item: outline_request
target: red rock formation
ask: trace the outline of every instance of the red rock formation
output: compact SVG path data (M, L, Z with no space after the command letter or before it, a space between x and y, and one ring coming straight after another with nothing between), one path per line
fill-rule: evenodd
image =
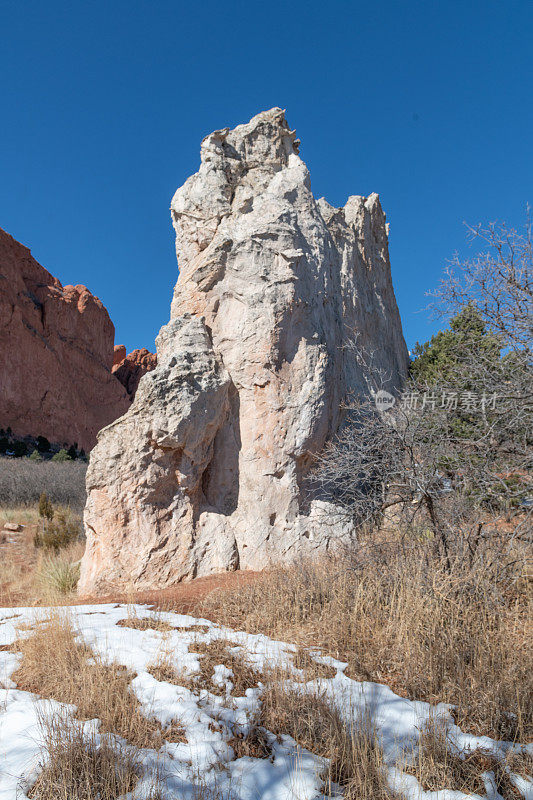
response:
M142 376L156 367L157 363L157 358L156 354L152 353L145 348L137 349L126 355L126 349L123 344L115 346L113 371L114 375L126 389L131 398L134 398L139 382Z
M0 427L5 429L9 426L16 435L46 436L52 442L74 444L89 451L95 443L97 431L126 412L130 404L130 397L112 373L113 357L114 327L103 304L82 285L65 287L32 257L30 250L0 229Z
M127 353L125 345L115 345L114 348L113 369L118 366L123 362L126 357Z

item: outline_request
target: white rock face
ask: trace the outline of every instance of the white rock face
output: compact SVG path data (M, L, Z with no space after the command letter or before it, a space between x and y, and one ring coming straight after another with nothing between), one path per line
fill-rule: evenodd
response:
M285 561L348 541L354 532L336 519L335 510L303 490L313 458L342 423L342 403L363 389L364 378L353 354L342 346L354 331L398 386L409 363L391 280L385 219L377 195L351 197L340 210L312 196L308 170L298 155L298 143L279 108L258 115L245 125L214 132L202 142L200 169L175 194L171 206L180 274L172 302L170 323L161 330L157 342L157 368L142 378L134 402L127 414L103 430L92 453L87 480L89 495L85 515L87 542L79 591L96 592L114 587L161 588L178 580L230 569L260 569L275 561Z

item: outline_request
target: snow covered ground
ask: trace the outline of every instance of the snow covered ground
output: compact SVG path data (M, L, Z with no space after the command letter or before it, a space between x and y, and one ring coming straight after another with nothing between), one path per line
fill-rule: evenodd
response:
M241 800L310 800L324 796L320 773L324 772L325 760L303 750L289 737L268 736L272 749L271 758L237 758L229 742L238 731L245 734L261 701L262 687L247 690L243 698L230 696L232 672L224 665L215 666L215 680L226 689L226 696L218 696L206 690L194 690L155 679L148 670L163 650L170 652L177 668L193 674L199 670L199 661L194 645L223 637L242 649L258 670L282 666L295 674L294 687L303 692L319 687L340 709L348 724L355 723L363 709L370 711L382 745L391 787L410 800L459 800L472 796L453 791L423 792L414 776L402 772L396 767L415 753L420 731L432 717L443 720L451 746L463 753L481 747L488 751L503 753L519 746L464 734L455 726L447 704L434 706L401 698L384 685L353 681L344 674L345 664L317 654L317 661L334 667L337 675L304 684L301 673L293 666L294 646L262 636L233 631L202 619L171 613L161 613L157 617L173 626L171 631L140 630L116 624L130 616L133 608L122 605L73 606L69 610L80 636L95 652L136 672L132 685L146 715L156 718L164 725L175 719L184 727L186 742L165 744L161 751L142 751L148 777L137 784L134 800L148 798L152 787L148 768L156 766L165 798L198 798L198 783L218 798ZM0 649L0 728L0 800L24 800L37 775L42 758L43 742L39 719L44 714L69 710L66 706L17 689L11 677L19 663L20 655ZM31 630L18 630L21 624L33 623L47 617L47 608L0 609L0 646L12 644L18 637L31 635ZM533 800L533 782L514 775L514 784L525 799ZM485 775L487 798L498 798L491 773ZM137 619L154 617L147 607L133 607ZM98 734L98 719L77 724Z

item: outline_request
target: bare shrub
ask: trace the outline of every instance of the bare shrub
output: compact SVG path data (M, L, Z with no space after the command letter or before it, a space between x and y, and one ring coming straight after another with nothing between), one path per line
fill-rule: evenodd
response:
M56 612L47 624L39 626L29 638L18 640L16 645L22 656L21 664L12 676L19 689L37 694L43 697L75 705L79 719L101 719L101 731L118 734L135 746L158 748L166 741L185 741L183 730L176 722L165 729L154 719L147 718L140 710L140 704L130 687L134 675L125 668L117 664L105 662L84 644L78 641L71 620L65 612Z
M507 538L530 542L533 532L533 511L527 504L532 485L529 471L533 462L533 395L532 372L523 364L517 365L518 354L513 354L511 360L484 357L474 336L470 352L468 338L460 342L461 356L454 365L453 378L443 377L438 386L414 381L407 385L403 400L380 412L374 402L386 385L385 376L372 370L371 356L354 348L369 377L368 395L353 400L347 409L345 422L337 434L317 456L310 487L315 494L336 504L339 514L355 525L379 526L388 525L392 510L396 511L395 523L412 532L426 528L433 545L451 572L453 559L475 560L486 539L496 536L500 522L513 520L513 529L507 531ZM453 405L464 395L471 404L481 397L479 413L462 410ZM456 398L451 406L444 403L446 397ZM488 397L494 398L494 406L488 404Z
M60 463L49 461L36 462L29 459L0 457L0 506L20 506L38 504L41 493L45 492L53 503L68 506L80 514L83 509L86 501L85 478L87 463L75 461Z
M476 241L487 249L466 262L455 258L435 294L435 307L442 316L450 318L450 328L415 348L416 356L401 404L388 393L387 375L374 367L373 357L359 346L356 336L351 344L367 378L366 392L349 403L343 427L317 458L313 489L327 499L334 500L354 522L382 523L391 507L401 511L403 526L426 525L450 572L453 558L475 559L485 539L492 536L499 520L514 521L507 537L533 543L532 477L533 444L533 236L529 219L524 232L494 224L468 229Z
M515 350L531 349L533 337L533 231L529 214L523 231L508 227L503 223L491 223L487 225L467 226L471 239L484 248L483 252L463 262L456 255L449 265L437 291L431 293L435 298L434 308L444 316L452 315L469 304L473 304L486 325Z

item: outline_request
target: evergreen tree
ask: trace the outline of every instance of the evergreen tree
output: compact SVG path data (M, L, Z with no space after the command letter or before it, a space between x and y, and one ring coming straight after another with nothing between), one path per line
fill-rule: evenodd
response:
M50 442L46 437L42 436L37 436L37 447L38 451L42 453L50 451Z
M52 461L57 462L63 462L70 461L72 460L69 454L66 449L62 448L52 457Z
M502 347L497 336L487 330L481 317L473 305L467 305L450 322L450 327L432 336L429 342L422 344L417 342L413 350L414 359L411 365L411 374L416 382L432 386L457 383L462 391L468 389L470 365L475 359L494 364L499 361Z

